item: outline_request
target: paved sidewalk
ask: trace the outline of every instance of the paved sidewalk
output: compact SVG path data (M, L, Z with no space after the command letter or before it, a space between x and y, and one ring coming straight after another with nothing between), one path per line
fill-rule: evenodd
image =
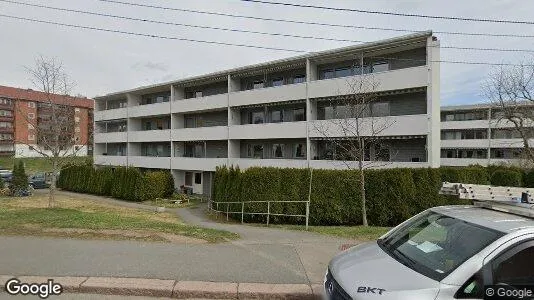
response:
M126 297L135 297L140 296L188 299L306 299L318 299L323 287L319 285L295 284L273 284L251 283L186 281L151 279L133 278L99 277L60 277L38 276L17 276L21 283L47 283L51 279L62 286L65 294L58 296L54 296L50 298L77 299L84 294L83 299L95 294L103 298L107 295L112 295ZM0 275L0 283L2 287L0 291L0 298L10 297L3 285L14 276L10 275Z
M227 230L240 234L241 239L227 243L211 244L175 244L129 241L85 240L30 237L0 237L0 274L55 276L84 276L129 277L197 281L238 282L247 282L277 284L314 284L321 283L329 260L339 251L341 245L356 242L302 231L295 231L235 224L217 223L205 218L203 206L195 209L180 209L174 210L184 222L205 227ZM155 210L151 206L96 196L59 191L70 196L87 198L125 206L150 210Z

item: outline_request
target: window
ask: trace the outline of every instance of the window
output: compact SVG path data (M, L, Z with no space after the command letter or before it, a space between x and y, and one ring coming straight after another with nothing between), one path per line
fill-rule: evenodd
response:
M259 89L264 88L264 81L262 80L258 81L254 81L253 84L253 89Z
M28 140L32 140L31 141L35 140L35 135L33 134L28 134Z
M331 69L326 69L328 70L323 70L321 73L321 79L327 79L334 78L334 71Z
M195 184L202 184L202 173L195 173L195 181L194 179Z
M272 85L273 87L278 86L284 85L283 84L284 80L283 77L279 77L272 80Z
M263 157L263 145L253 145L252 148L252 157L254 158L258 158L262 159Z
M456 218L429 211L411 220L406 224L392 231L383 238L378 240L378 245L390 256L415 271L435 280L440 281L478 252L502 236L504 234L488 228L478 226Z
M306 150L304 144L303 144L300 143L295 145L294 156L297 158L302 158L306 156L305 151Z
M373 64L372 71L373 73L380 72L388 71L389 70L389 66L388 62L376 62Z
M272 154L274 158L283 158L284 156L284 145L282 144L273 144L273 152Z
M304 121L306 120L305 113L305 109L303 108L293 109L293 121Z
M11 100L6 98L0 98L0 104L11 105Z
M185 128L194 128L195 126L195 119L191 117L186 117L185 120Z
M196 91L195 94L195 98L198 98L203 97L203 92L201 91Z
M388 102L384 102L380 103L373 103L372 106L372 115L376 117L387 116L391 115L390 114L390 107Z
M33 130L34 128L34 126L33 125L28 123L28 128L29 130Z
M259 124L264 123L264 112L262 111L260 112L252 112L251 115L251 124Z
M187 186L191 186L192 184L192 177L193 177L191 172L185 172L185 185Z
M492 264L493 284L500 285L509 285L513 287L518 287L521 285L531 284L534 280L534 242L527 242L513 248L497 258Z
M35 114L33 113L28 113L28 119L34 119L35 118Z
M80 127L78 126L76 127L75 128L75 132L79 133L80 131Z
M12 116L12 112L8 110L0 110L0 116L6 117L10 117Z
M27 106L30 108L35 108L35 103L33 102L27 102Z
M75 110L75 112L80 112L80 108L76 107Z
M12 123L10 122L0 122L0 128L12 128Z
M283 112L280 110L276 110L271 112L271 122L275 123L282 122L283 120Z
M346 66L348 67L340 67L335 69L335 77L343 77L350 76L352 75L352 71L350 67Z
M294 78L293 83L302 83L306 81L306 76L304 75L296 75Z
M75 117L75 122L78 123L80 122L80 118L79 117Z

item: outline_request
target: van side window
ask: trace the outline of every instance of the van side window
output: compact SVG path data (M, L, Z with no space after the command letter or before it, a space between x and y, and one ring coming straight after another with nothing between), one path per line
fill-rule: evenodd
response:
M518 286L530 284L534 283L534 242L527 242L513 248L502 255L495 259L492 265L493 284L503 284L513 286Z

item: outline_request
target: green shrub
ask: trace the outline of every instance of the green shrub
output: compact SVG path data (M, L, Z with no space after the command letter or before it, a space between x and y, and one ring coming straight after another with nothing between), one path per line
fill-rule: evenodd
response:
M496 170L491 176L491 183L492 185L501 186L511 186L520 187L522 182L522 173L509 169L502 169L500 170Z
M25 190L27 189L29 184L27 175L26 175L23 161L19 160L18 162L15 162L13 170L13 178L11 184L13 192L14 191L20 191Z
M523 183L525 187L529 187L530 188L534 187L534 170L529 170L531 171L526 172L523 179Z
M72 191L113 197L130 201L140 201L166 197L171 195L174 191L174 181L170 171L149 171L143 174L138 169L134 168L119 167L114 169L110 167L105 167L96 169L89 165L69 165L62 168L58 181L58 187L67 190Z

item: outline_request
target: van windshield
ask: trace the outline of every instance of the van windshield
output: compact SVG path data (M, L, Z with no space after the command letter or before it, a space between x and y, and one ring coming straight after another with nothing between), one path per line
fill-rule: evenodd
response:
M503 235L503 233L463 221L452 217L430 211L422 214L378 241L379 246L393 258L414 270L437 281L440 281L471 257Z

